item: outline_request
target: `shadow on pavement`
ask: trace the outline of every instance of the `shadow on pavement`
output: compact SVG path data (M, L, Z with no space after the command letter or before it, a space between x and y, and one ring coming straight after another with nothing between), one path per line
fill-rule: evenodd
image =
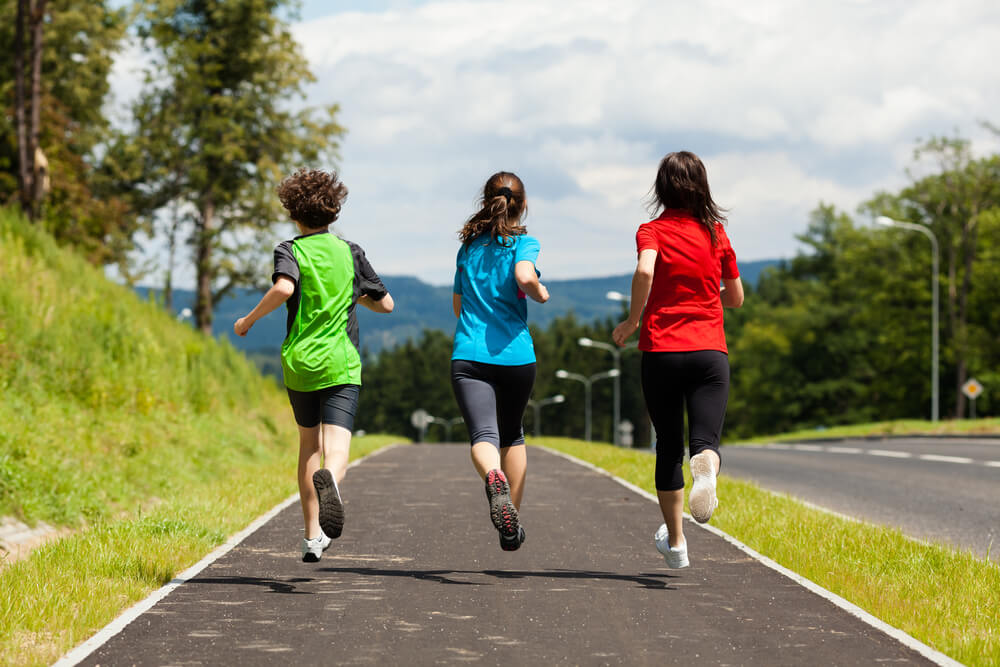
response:
M599 571L553 570L531 571L475 570L416 570L352 567L320 568L323 572L374 576L405 577L445 584L466 585L494 585L486 582L462 581L450 578L446 575L479 575L501 579L513 579L530 578L622 581L636 584L645 589L654 589L673 590L664 579L671 579L675 575L663 574L643 574L631 575Z
M230 577L195 578L185 581L185 585L220 585L224 586L235 585L245 585L271 588L271 592L277 593L300 595L312 595L312 592L298 590L291 584L315 581L309 578L298 578L281 581L264 578L235 576Z

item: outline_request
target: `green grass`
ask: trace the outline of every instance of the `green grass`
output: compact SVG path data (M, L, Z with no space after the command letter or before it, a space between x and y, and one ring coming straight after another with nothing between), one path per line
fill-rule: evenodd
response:
M758 443L765 442L796 441L823 438L843 438L892 435L896 436L911 435L995 435L1000 437L1000 417L972 420L948 420L936 422L917 420L900 420L830 427L821 430L813 429L750 438L745 442Z
M222 470L214 478L200 483L178 485L175 492L148 510L117 519L98 521L76 533L35 550L28 558L14 563L0 571L0 665L48 665L115 618L121 611L150 594L256 518L295 492L295 459L297 448L294 441L287 444L283 454L265 462ZM373 435L354 439L350 458L358 458L400 438ZM297 557L297 544L289 544L289 558Z
M0 208L0 516L12 515L30 524L43 520L71 534L34 551L28 558L0 567L0 664L48 664L227 539L294 491L298 436L285 394L229 343L214 341L175 321L161 306L140 300L130 290L107 281L102 273L12 212ZM354 439L352 457L360 456L399 438L375 435Z
M1000 567L969 552L959 552L945 546L921 543L905 537L900 531L851 521L806 506L788 497L722 475L719 480L720 507L713 516L712 524L763 554L949 656L968 665L1000 665ZM651 453L562 438L532 439L529 444L543 445L588 461L654 494L653 481L654 458ZM658 512L650 507L650 522L659 523Z

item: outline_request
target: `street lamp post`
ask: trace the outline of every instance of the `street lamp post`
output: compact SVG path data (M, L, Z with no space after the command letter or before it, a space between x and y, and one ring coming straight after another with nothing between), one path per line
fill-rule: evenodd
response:
M529 399L528 404L533 408L534 416L533 428L535 437L541 437L541 432L540 424L541 422L541 408L547 405L565 403L565 395L558 394L551 397L537 400Z
M588 376L570 372L562 369L558 369L555 374L557 378L564 379L570 379L582 382L585 388L585 441L591 441L591 388L594 381L606 378L614 378L620 375L619 369L614 369Z
M939 248L937 238L927 226L895 220L886 216L879 216L874 220L879 225L899 227L924 234L930 241L932 249L932 335L931 390L932 398L931 413L933 422L937 422L939 418L939 280Z
M612 353L614 361L614 367L617 373L614 377L613 416L613 444L617 446L621 445L619 430L621 403L620 397L621 393L620 379L621 363L621 354L626 349L638 347L636 342L629 342L620 349L612 344L595 341L586 337L580 337L577 342L580 346L598 348ZM612 295L618 293L608 292L608 298Z

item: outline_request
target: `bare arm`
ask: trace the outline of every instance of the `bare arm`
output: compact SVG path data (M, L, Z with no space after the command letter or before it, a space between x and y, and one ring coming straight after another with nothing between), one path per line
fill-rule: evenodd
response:
M453 294L453 311L456 317L460 317L461 314L462 296L461 294Z
M383 298L377 301L366 295L362 295L358 300L358 303L373 312L386 314L392 312L394 308L394 302L388 291Z
M614 342L620 346L624 345L627 340L640 326L642 313L649 295L653 279L657 250L653 249L646 249L640 252L636 270L633 276L631 291L630 308L628 318L615 327L612 335Z
M721 293L721 302L724 307L733 308L738 308L742 306L744 299L744 293L741 278L737 277L732 279L723 279L723 285Z
M544 303L549 300L549 294L547 288L539 281L533 261L523 260L515 263L515 278L520 289L528 296L537 302Z
M294 292L295 284L289 277L280 276L251 312L234 322L234 333L239 336L245 336L256 321L270 313L287 301Z

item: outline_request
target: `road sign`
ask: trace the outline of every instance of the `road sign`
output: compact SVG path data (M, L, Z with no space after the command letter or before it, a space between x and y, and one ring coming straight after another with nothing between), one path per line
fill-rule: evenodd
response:
M984 388L975 378L970 378L967 382L963 384L961 390L966 397L972 400L976 400L982 393Z

